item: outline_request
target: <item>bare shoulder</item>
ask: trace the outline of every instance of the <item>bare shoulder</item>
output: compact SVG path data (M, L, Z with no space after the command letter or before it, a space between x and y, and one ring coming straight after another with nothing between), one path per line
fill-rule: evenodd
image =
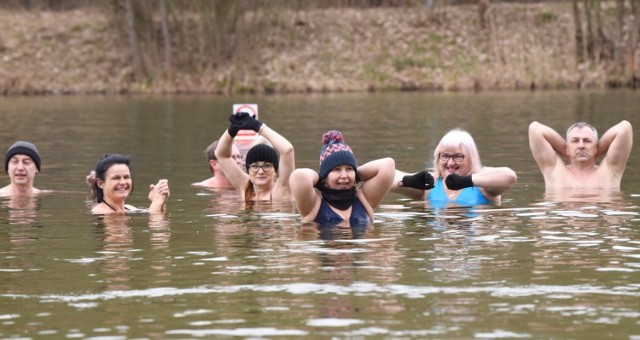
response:
M195 182L190 185L194 186L203 187L208 187L208 179L206 180L204 180L200 182Z
M97 204L91 209L91 213L94 214L106 214L113 213L113 210L109 208L105 207L105 205L103 204Z

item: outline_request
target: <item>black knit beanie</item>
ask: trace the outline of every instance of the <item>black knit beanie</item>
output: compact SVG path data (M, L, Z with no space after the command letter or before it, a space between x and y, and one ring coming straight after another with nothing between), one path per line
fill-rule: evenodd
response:
M271 147L265 144L260 143L254 146L247 152L245 165L248 173L251 164L258 162L268 162L273 164L276 173L278 173L279 160L277 152Z
M320 153L319 184L323 181L330 171L336 167L343 165L350 165L357 172L357 161L350 147L344 143L343 135L338 131L333 130L323 134L323 146Z
M18 141L11 146L7 151L5 155L5 172L8 172L8 164L11 158L15 155L19 154L23 154L29 156L33 161L36 165L38 171L40 172L41 160L39 154L35 145L29 142L23 141Z

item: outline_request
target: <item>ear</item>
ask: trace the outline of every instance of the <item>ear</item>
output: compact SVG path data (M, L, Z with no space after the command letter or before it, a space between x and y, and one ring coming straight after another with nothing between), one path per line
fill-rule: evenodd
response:
M209 160L209 164L212 169L217 170L218 168L218 164L216 160Z
M96 182L97 186L101 189L103 189L104 181L100 179L96 178Z

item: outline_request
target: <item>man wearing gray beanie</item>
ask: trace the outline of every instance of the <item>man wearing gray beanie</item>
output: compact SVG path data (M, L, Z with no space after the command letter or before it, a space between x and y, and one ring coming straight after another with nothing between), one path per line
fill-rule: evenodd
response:
M34 183L35 177L40 171L41 160L37 149L34 144L24 141L19 141L10 146L4 157L5 171L9 176L12 183L0 189L0 196L28 196L38 194L44 191L34 188Z

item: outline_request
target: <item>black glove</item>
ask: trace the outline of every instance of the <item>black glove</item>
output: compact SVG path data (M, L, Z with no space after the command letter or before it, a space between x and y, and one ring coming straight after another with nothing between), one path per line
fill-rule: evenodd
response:
M234 139L240 129L240 127L236 121L235 116L237 115L232 115L228 118L231 123L228 129L227 130L229 134Z
M459 175L454 173L451 174L446 177L445 182L445 183L448 188L452 190L457 190L473 186L472 175L464 176Z
M252 130L258 132L263 124L263 123L258 120L253 116L246 112L238 112L230 117L230 120L234 126L234 124L241 130Z
M431 190L434 186L434 178L430 173L426 171L422 171L412 175L407 175L403 177L398 186L404 187L408 187L417 189L422 190Z

